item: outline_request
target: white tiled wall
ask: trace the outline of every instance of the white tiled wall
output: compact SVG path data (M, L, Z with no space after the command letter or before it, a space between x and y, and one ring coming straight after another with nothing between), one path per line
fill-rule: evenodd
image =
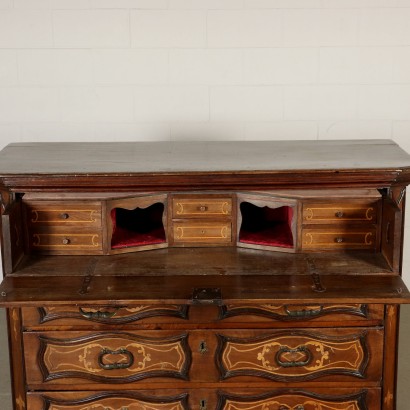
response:
M13 141L214 139L300 139L393 138L410 152L410 0L0 0L0 147Z

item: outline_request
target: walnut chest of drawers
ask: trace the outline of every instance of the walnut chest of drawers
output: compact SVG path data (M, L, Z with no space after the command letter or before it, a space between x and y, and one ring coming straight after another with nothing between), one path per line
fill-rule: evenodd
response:
M395 410L396 400L397 349L399 305L410 302L410 295L401 277L404 221L405 190L410 181L410 157L390 140L360 141L305 141L189 143L66 143L10 144L0 154L1 226L4 279L0 287L0 306L7 309L14 410Z

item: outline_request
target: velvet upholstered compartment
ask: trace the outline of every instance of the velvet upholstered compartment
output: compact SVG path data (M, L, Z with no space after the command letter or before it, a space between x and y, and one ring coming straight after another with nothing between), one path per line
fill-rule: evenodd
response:
M242 222L239 233L239 242L258 245L275 247L290 248L294 247L293 236L291 228L293 215L293 208L289 206L283 206L275 208L271 208L267 206L259 207L249 202L243 202L240 206L240 210L242 218Z
M164 212L164 203L155 203L147 208L138 208L131 210L120 208L113 208L111 211L111 217L113 229L111 244L111 249L118 249L122 248L157 244L166 242L166 238L164 226L162 220Z

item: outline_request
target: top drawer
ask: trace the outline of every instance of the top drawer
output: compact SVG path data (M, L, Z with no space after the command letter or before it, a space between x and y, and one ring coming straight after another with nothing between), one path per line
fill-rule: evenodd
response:
M303 203L303 223L308 224L349 223L354 222L369 223L376 224L378 219L379 202L375 201L369 202L351 202L345 202L340 204L336 203L311 202L311 203Z
M172 214L173 218L205 218L226 217L230 217L232 213L232 197L223 197L201 196L197 196L174 196L172 200Z
M84 203L60 201L49 201L45 202L32 202L26 203L27 220L29 225L33 227L42 225L69 226L73 228L77 227L79 228L84 226L101 227L101 204L98 202L92 202Z

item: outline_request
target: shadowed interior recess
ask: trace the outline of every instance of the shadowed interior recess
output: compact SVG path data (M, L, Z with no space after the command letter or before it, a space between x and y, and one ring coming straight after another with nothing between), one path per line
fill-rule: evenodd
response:
M239 234L239 241L245 243L286 248L293 248L293 237L291 227L293 215L293 208L288 206L283 206L276 208L271 208L267 206L259 207L248 202L242 202L240 208L242 218L242 222Z
M164 204L160 203L156 203L146 208L137 208L133 210L129 210L121 208L113 208L111 211L111 217L113 228L113 232L111 242L111 248L114 249L162 243L166 242L165 232L162 220L164 212Z

